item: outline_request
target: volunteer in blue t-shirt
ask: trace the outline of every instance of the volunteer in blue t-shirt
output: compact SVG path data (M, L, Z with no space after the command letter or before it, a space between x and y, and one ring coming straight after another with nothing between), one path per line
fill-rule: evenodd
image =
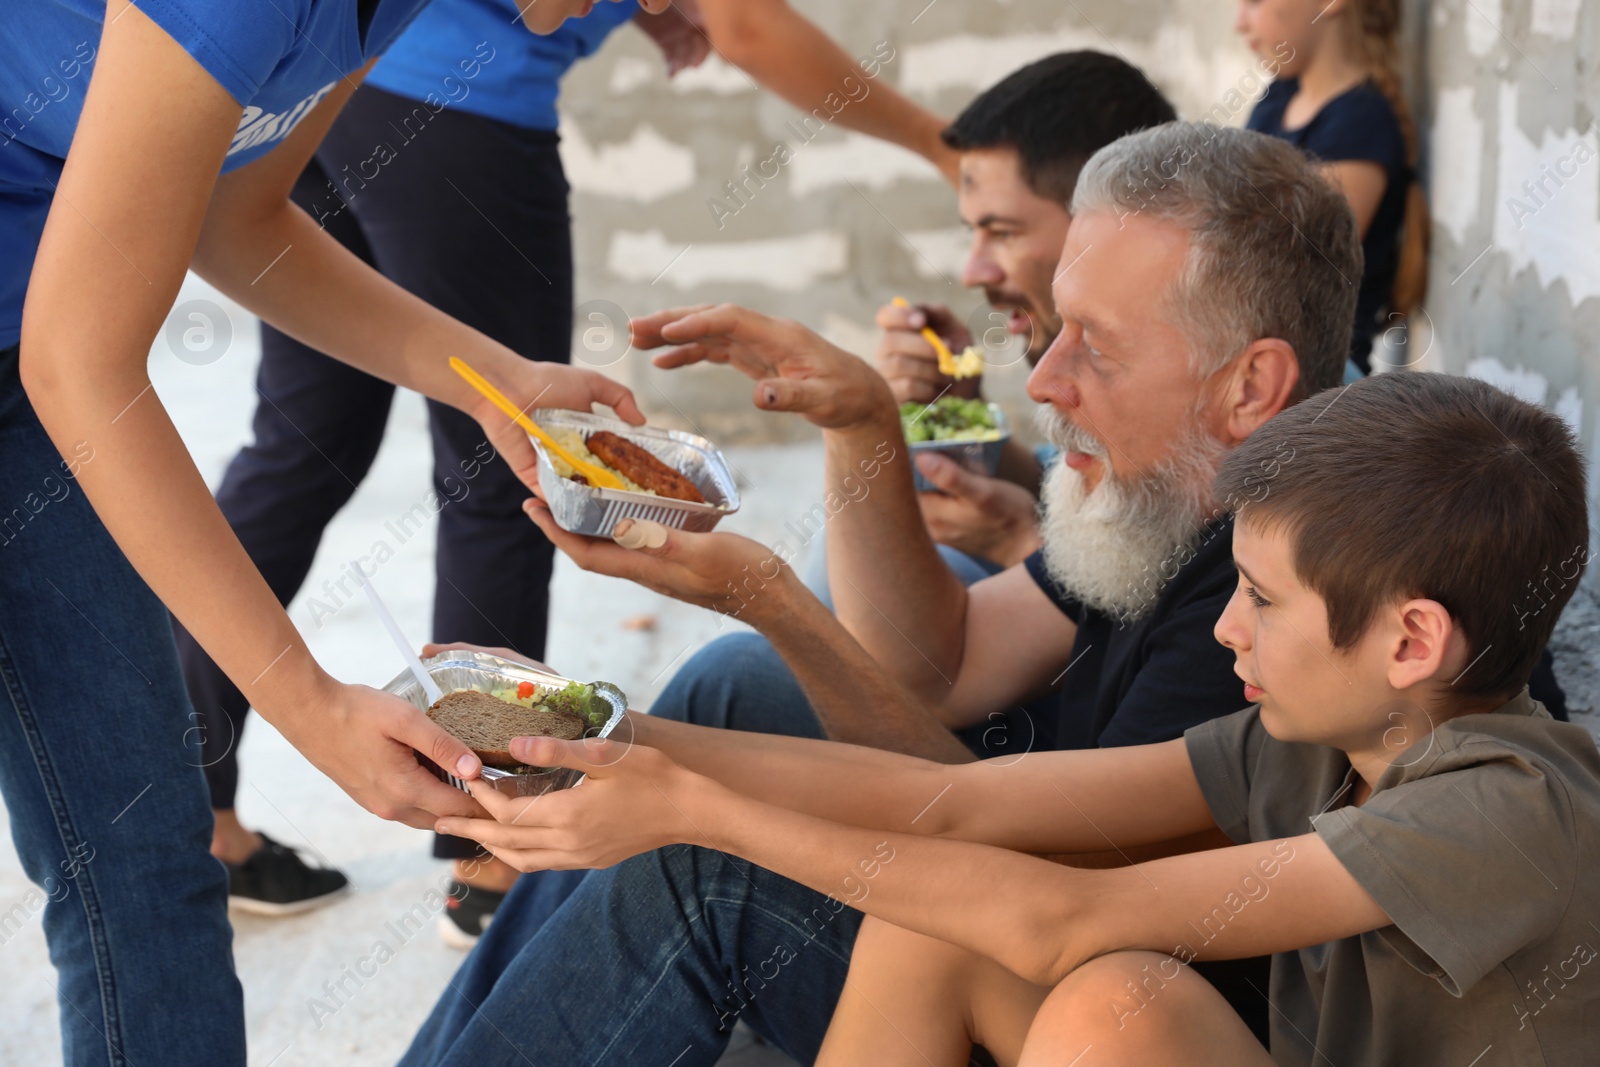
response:
M418 297L528 359L565 364L572 330L573 272L566 181L558 152L556 100L562 74L639 11L633 0L603 5L541 37L519 25L513 0L434 0L390 48L332 125L294 187L292 199L346 248ZM263 325L252 442L232 458L216 495L223 515L280 603L288 604L305 581L326 527L363 481L381 445L395 388L390 382L322 354L278 329ZM433 636L516 650L543 659L554 549L520 509L528 490L492 449L473 417L437 400L428 401L437 500ZM216 818L211 849L228 867L232 907L270 916L294 914L337 898L348 882L338 870L308 865L291 849L243 826L235 814L239 738L250 702L196 639L178 625L178 651L199 726L204 770ZM457 876L480 891L453 890L439 930L464 947L503 891L472 841L435 836L434 855L457 860Z
M345 362L470 413L514 471L533 476L529 441L448 369L446 356L461 355L518 402L588 409L596 401L643 421L629 391L596 373L528 359L422 301L349 254L288 196L364 67L411 22L425 0L35 0L0 5L0 471L0 778L14 841L36 894L58 974L65 1062L190 1065L245 1062L241 990L232 972L224 870L207 855L211 821L165 604L268 720L358 801L380 815L422 827L476 805L420 768L413 748L471 777L477 758L403 700L334 679L318 665L217 508L145 373L150 347L189 266L267 321ZM549 33L588 0L543 0L527 9L528 28Z

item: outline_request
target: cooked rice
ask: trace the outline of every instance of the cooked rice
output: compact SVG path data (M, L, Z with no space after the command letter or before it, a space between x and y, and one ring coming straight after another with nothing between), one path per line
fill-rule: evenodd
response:
M603 462L587 448L583 434L578 430L568 427L547 427L546 430L559 445L580 459L593 464L616 475L622 482L625 490L657 497L656 492L644 488ZM572 478L576 472L572 466L551 452L548 457L557 474L564 478Z

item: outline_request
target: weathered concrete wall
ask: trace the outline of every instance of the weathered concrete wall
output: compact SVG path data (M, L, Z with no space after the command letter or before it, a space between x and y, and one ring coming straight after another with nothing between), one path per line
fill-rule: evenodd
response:
M1600 105L1600 6L1573 0L1452 0L1434 5L1426 22L1424 118L1428 125L1434 244L1427 311L1432 337L1416 339L1427 353L1422 365L1478 376L1558 412L1575 428L1590 457L1590 516L1600 513L1600 326L1600 152L1594 118ZM1600 579L1591 567L1586 584L1600 589Z
M563 150L573 187L580 313L574 353L635 385L655 420L696 425L724 439L778 439L806 434L803 422L754 412L746 381L724 370L655 371L639 353L624 354L609 326L619 315L702 301L733 301L804 322L857 353L870 354L876 342L871 313L893 295L947 303L965 314L983 303L957 281L968 240L956 217L954 193L920 157L834 126L807 141L795 129L802 112L761 91L741 72L716 59L668 82L653 44L627 28L568 76L563 102ZM1114 0L974 2L964 0L793 0L853 56L889 56L879 77L940 114L953 115L980 91L1017 67L1055 51L1082 47L1114 51L1143 67L1186 115L1213 113L1241 122L1259 82L1254 59L1233 37L1231 8L1214 0ZM731 198L724 184L771 157L781 142L793 156L764 187L751 180L743 202ZM1025 362L991 375L988 393L1026 417ZM735 212L712 212L714 198Z

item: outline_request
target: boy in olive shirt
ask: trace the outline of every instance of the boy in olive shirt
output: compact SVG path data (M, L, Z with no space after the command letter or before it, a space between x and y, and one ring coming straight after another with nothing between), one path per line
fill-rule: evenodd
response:
M555 982L580 984L611 1021L591 1029L523 992L532 1051L562 1050L571 1033L605 1043L698 1048L686 1021L718 959L716 938L731 936L716 900L685 900L682 930L665 923L621 970L602 961L620 946L650 864L696 863L705 845L826 893L866 914L817 1064L963 1065L976 1043L1003 1065L1523 1065L1592 1064L1600 972L1600 753L1585 729L1552 720L1524 684L1588 558L1584 466L1561 419L1475 380L1419 373L1382 375L1302 401L1254 432L1223 462L1216 495L1237 513L1233 547L1239 583L1214 632L1233 653L1249 707L1167 743L952 766L836 743L729 733L636 716L634 744L513 741L523 762L583 768L582 787L526 802L473 788L497 821L444 819L442 829L474 838L523 869L621 864L617 885L529 944ZM1272 954L1270 1053L1189 962ZM1096 870L1050 862L1029 853L1113 853L1132 860L1220 827L1236 844ZM776 1028L805 974L784 969L793 952L762 973L749 1007ZM783 947L803 933L770 924L760 930Z
M1523 686L1588 558L1583 466L1560 419L1475 380L1428 374L1382 375L1308 400L1278 416L1225 461L1217 497L1238 503L1233 551L1241 585L1215 629L1218 640L1234 651L1250 709L1189 729L1184 740L1193 778L1211 819L1236 843L1273 843L1266 854L1239 850L1237 883L1224 893L1200 891L1199 865L1232 850L1146 865L1154 907L1109 901L1114 927L1093 938L1099 954L1050 989L1033 986L1038 1012L999 1046L1020 1049L1020 1063L1128 1064L1549 1065L1594 1062L1600 974L1600 756L1585 729L1553 721ZM867 920L820 1064L860 1062L863 1053L901 1049L875 1062L914 1062L908 1044L876 1013L891 988L963 989L963 996L892 1020L908 1037L953 1011L974 1013L973 1032L985 1034L982 1006L1005 1002L982 983L978 956ZM1223 1001L1186 971L1188 961L1273 951L1271 1054L1261 1048ZM1322 886L1285 879L1296 863L1324 863L1332 857ZM1142 790L1133 778L1117 787L1131 803Z

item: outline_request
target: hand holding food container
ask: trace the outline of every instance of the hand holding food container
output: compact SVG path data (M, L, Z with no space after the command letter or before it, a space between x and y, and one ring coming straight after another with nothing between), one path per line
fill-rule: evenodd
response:
M624 518L647 519L672 528L706 531L741 506L737 486L725 458L708 440L690 433L630 425L604 416L559 409L519 410L492 385L457 358L450 359L450 366L530 435L538 456L537 488L563 530L588 536L609 537Z
M913 402L902 404L900 410L903 430L914 460L918 455L932 453L943 455L975 473L992 476L996 471L1004 445L1010 438L1009 422L999 407L981 400L944 396L927 405ZM915 473L916 488L921 492L939 492L938 488L917 469Z
M512 752L511 740L520 736L543 736L574 740L606 737L625 719L626 696L608 682L583 683L486 652L458 648L440 652L421 662L422 669L441 695L432 697L425 682L408 669L383 688L426 713L433 723L470 748L482 765L477 777L492 788L511 796L534 796L571 787L583 776L563 769L523 764ZM416 758L432 775L460 790L470 792L465 778L418 752Z
M759 627L764 619L789 610L789 593L799 584L776 550L749 538L730 533L696 533L669 529L648 521L628 519L619 525L613 540L580 537L567 532L556 523L548 507L537 500L526 502L525 512L564 554L583 570L632 581L655 592L718 613L737 616Z
M610 739L578 742L541 737L519 739L512 744L515 757L585 781L582 787L532 799L509 796L477 781L468 786L493 819L443 818L436 823L436 831L477 841L502 861L521 871L607 868L639 854L677 843L709 844L696 824L710 825L715 808L733 797L724 787L681 766L660 750Z

